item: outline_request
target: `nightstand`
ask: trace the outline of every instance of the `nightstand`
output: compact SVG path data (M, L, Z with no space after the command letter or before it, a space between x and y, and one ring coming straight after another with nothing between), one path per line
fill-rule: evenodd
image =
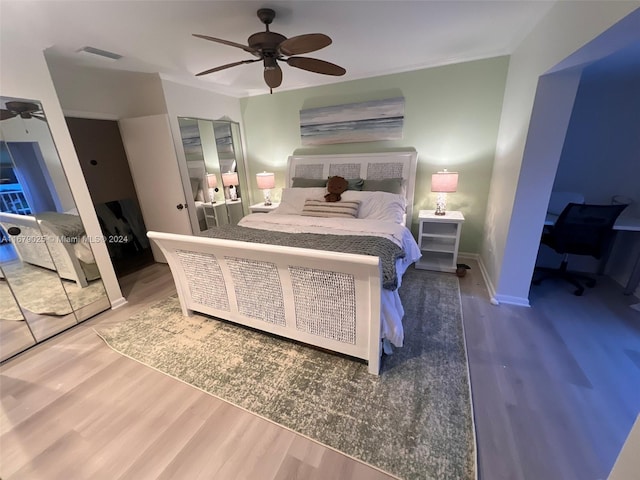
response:
M225 203L219 202L213 204L209 203L203 203L202 206L206 223L208 229L224 224L228 223L227 214Z
M422 254L421 259L417 261L415 267L419 269L423 269L455 273L457 266L457 258L462 225L464 217L460 211L447 211L445 215L435 215L433 210L419 210L419 225L418 244Z
M272 211L278 207L280 203L275 203L275 202L270 205L265 205L264 203L260 203L250 206L249 209L251 213L268 213Z

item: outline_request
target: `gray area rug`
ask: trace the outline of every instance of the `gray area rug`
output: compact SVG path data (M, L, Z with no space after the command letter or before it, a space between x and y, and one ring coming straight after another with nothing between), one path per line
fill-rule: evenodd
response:
M177 296L172 296L114 327L100 329L98 333L115 350L194 386L403 479L442 479L471 480L476 478L475 434L473 425L467 363L463 334L458 280L454 275L428 272L410 268L405 275L400 292L405 310L405 347L393 349L395 354L383 357L381 376L377 377L368 373L365 363L322 351L204 316L182 317Z

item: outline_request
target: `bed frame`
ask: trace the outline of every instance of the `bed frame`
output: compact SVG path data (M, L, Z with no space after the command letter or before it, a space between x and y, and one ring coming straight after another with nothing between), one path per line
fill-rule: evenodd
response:
M19 215L0 211L0 223L5 231L12 227L20 227L21 233L17 236L8 235L18 255L23 262L56 271L61 278L76 282L79 287L83 288L87 286L89 281L100 277L97 271L88 278L79 259L75 255L72 243L55 240L58 236L43 223L30 215Z
M329 350L366 360L370 374L379 374L381 350L380 326L381 302L381 265L377 257L278 246L148 231L148 237L157 244L165 256L172 272L183 314L189 316L198 312ZM325 178L330 175L340 175L349 178L381 179L402 177L405 181L405 193L408 199L407 222L411 222L416 160L416 152L388 152L373 154L296 156L289 157L287 186L294 176L310 178Z

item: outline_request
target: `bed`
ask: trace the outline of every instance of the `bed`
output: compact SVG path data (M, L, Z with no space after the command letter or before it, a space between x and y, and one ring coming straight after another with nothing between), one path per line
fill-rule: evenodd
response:
M381 352L393 345L401 348L404 338L401 319L404 314L398 293L404 271L420 257L419 249L407 226L412 218L416 152L386 152L373 154L289 156L286 184L279 207L270 213L256 213L244 217L237 226L213 229L213 238L149 232L148 236L162 249L172 272L183 314L188 316L199 312L367 361L369 373L379 374ZM353 189L342 194L342 200L329 209L341 209L350 202L358 203L356 216L316 216L313 212L325 192L322 180L337 175L353 181ZM346 246L342 251L334 251L335 244ZM240 237L226 233L231 230L238 230ZM307 243L312 237L318 240L318 244Z
M100 274L89 246L80 217L71 213L44 212L34 215L19 215L0 211L0 224L7 234L12 227L16 227L20 229L19 235L8 235L21 261L51 270L56 271L61 278L73 281L81 288L86 287L90 281L100 278Z

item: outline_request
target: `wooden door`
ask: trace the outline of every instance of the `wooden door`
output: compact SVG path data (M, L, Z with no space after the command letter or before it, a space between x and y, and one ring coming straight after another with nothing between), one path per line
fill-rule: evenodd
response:
M162 114L119 120L120 128L145 225L149 231L155 231L191 235L192 231L186 206L186 201L173 140L167 115ZM167 263L160 250L151 242L155 261Z

